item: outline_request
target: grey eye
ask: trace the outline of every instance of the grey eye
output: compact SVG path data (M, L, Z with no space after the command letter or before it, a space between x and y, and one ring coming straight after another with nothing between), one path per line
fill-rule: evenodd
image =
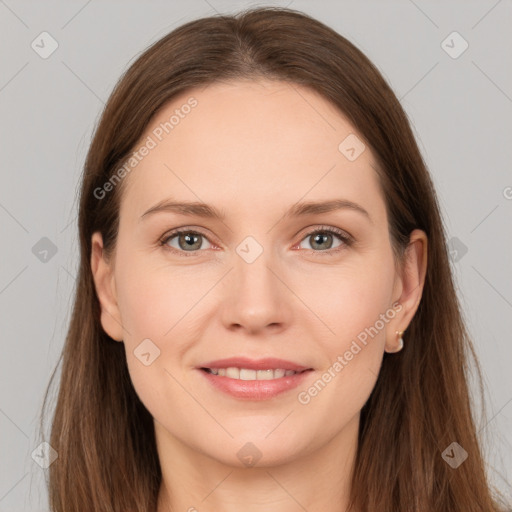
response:
M193 252L206 247L203 247L203 242L208 239L202 234L191 231L181 231L173 234L166 239L165 244L166 244L175 249L189 252ZM177 242L178 245L173 245L173 242Z
M338 247L340 246L342 241L343 241L339 235L328 230L316 230L318 231L309 234L304 238L301 244L305 241L311 241L311 248L299 246L299 247L308 249L317 250L327 250ZM338 245L333 246L333 239L338 238Z

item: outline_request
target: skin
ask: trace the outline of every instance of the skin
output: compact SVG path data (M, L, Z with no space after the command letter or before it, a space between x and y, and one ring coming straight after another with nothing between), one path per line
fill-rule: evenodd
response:
M356 448L360 411L375 385L384 351L393 352L399 347L396 331L405 331L418 308L426 273L427 239L423 230L412 231L403 269L395 273L384 200L374 168L376 160L369 146L352 163L338 149L339 143L356 130L330 103L309 89L280 82L236 80L185 92L162 108L150 124L141 142L193 95L199 103L124 179L118 240L113 259L104 258L101 233L94 233L91 265L102 310L101 325L113 339L124 343L130 375L137 393L153 417L163 475L158 511L276 511L319 510L337 512L346 510ZM255 358L275 356L314 368L302 386L269 400L257 401L235 399L214 389L196 367L206 361L239 355ZM397 303L402 307L350 362L307 405L298 402L298 391L307 390L351 345L352 341ZM162 211L139 219L152 206L166 198L209 203L226 214L224 221ZM372 220L350 209L283 219L284 212L298 201L319 201L337 198L352 200L366 209ZM157 242L169 231L180 226L204 233L188 258L168 250ZM147 367L134 355L135 348L147 337L160 349L160 355ZM323 226L343 229L356 240L347 246L333 234L317 243L308 233ZM253 263L246 262L235 249L249 234L264 250ZM248 441L257 447L262 457L253 468L245 466L236 454ZM176 237L166 243L177 251L186 251Z

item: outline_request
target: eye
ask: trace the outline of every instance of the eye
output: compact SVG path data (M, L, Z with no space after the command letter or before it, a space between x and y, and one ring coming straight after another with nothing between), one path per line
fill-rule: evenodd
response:
M167 233L164 238L160 243L167 248L183 256L189 256L188 252L198 252L195 250L203 248L203 240L208 240L204 234L196 231L183 229L185 230L176 230L171 233ZM171 242L175 242L177 245L171 245Z
M321 227L309 232L301 242L305 241L309 241L313 251L317 253L325 253L325 255L332 255L338 252L347 246L351 245L353 241L352 237L340 229L332 227ZM341 242L333 248L333 237L338 239ZM302 247L300 243L298 247Z

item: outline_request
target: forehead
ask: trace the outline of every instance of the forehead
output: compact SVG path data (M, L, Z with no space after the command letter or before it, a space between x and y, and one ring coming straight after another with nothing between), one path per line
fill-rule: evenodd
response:
M379 193L375 168L377 164L369 147L364 147L355 129L339 110L315 91L295 84L273 81L246 81L216 83L184 92L165 105L154 117L135 148L151 147L128 175L122 205L128 203L131 211L137 212L168 196L194 201L199 200L213 204L244 206L258 212L264 204L288 205L297 201L340 196L356 200L377 201ZM348 144L356 147L359 156L351 161L343 152Z

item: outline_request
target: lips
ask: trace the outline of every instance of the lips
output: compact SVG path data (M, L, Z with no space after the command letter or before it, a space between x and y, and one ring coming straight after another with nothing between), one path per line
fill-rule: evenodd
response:
M203 369L211 374L238 380L269 380L297 374L303 372L296 372L293 370L285 370L281 368L277 369L270 369L258 370L234 367L230 367L226 368L215 368Z
M290 361L276 358L265 358L256 360L244 357L234 357L206 362L198 366L198 368L207 369L222 369L233 368L255 370L273 370L282 369L286 371L289 370L298 373L312 368Z
M211 361L204 363L196 368L214 388L234 398L250 400L267 400L294 389L310 375L314 373L313 369L290 361L274 358L269 358L254 360L243 357L237 357Z

